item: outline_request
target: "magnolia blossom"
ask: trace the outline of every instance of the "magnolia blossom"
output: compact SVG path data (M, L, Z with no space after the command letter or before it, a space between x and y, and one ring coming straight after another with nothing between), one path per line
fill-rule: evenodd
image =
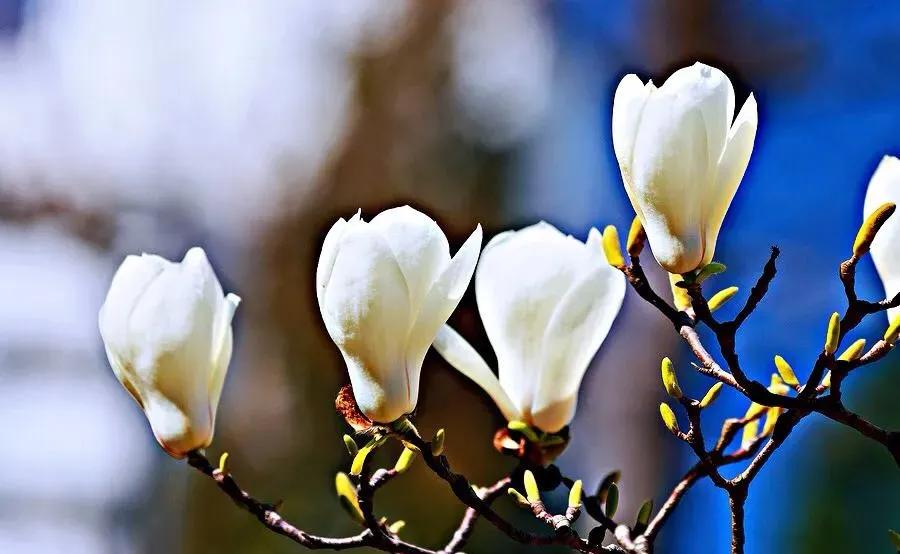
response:
M319 307L328 332L342 353L348 369L356 402L363 413L375 422L389 423L412 411L416 407L422 362L439 329L457 306L469 284L477 262L482 240L482 231L479 225L452 259L445 234L432 219L409 206L386 210L367 223L358 213L348 220L339 219L325 237L317 268L316 285Z
M900 216L895 214L886 221L872 243L870 250L871 255L888 297L892 297L900 291ZM864 205L864 219L882 205L889 202L900 205L900 159L890 156L884 156L869 183ZM900 308L893 308L888 311L888 317L892 322L900 313Z
M202 248L189 249L181 263L174 263L155 255L127 256L117 271L99 315L99 326L109 361L117 378L145 412L155 436L166 452L177 458L184 457L190 451L208 446L212 442L217 408L232 352L232 318L241 298L233 294L225 295Z
M546 432L556 432L568 425L574 415L579 387L586 369L605 338L621 306L626 288L623 275L607 264L603 257L600 232L592 228L586 244L565 235L549 224L542 222L524 229L500 234L485 247L475 278L476 294L480 315L499 362L499 375L495 376L481 356L450 327L444 325L434 343L435 349L452 365L483 388L491 397L508 420L521 420Z
M746 170L753 147L757 126L757 105L751 93L734 122L735 96L731 82L722 71L697 62L692 66L678 70L658 89L650 82L644 84L635 74L628 75L622 79L615 93L612 118L612 134L614 147L628 196L643 225L657 261L670 273L686 273L708 264L712 260L719 231L729 206Z

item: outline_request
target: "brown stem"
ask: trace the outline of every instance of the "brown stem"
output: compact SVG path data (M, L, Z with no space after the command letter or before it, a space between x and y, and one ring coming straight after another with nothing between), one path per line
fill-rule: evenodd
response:
M463 548L470 538L480 513L474 507L467 507L464 516L450 541L447 544L441 551L441 554L452 554ZM478 495L485 503L489 505L498 497L505 493L511 481L510 477L504 477L488 488L482 490Z
M745 512L744 508L747 492L745 489L729 491L729 505L731 517L731 531L732 535L731 544L731 554L743 554L745 541Z
M296 527L284 519L277 511L274 506L260 501L256 499L242 489L230 474L213 467L207 458L199 452L195 451L188 454L188 464L213 480L220 489L235 502L238 506L254 515L265 527L276 533L284 536L310 549L344 550L366 546L376 546L372 531L368 529L354 536L342 538L323 537L312 535Z

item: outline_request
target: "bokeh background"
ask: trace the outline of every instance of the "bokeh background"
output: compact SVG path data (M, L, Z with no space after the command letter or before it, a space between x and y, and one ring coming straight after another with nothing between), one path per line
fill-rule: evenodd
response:
M346 430L332 409L334 394L346 380L337 351L328 340L316 307L312 276L321 238L336 217L409 203L436 217L456 248L479 221L489 235L544 219L583 239L591 226L627 226L632 216L616 167L609 131L612 91L628 71L660 82L674 70L698 59L724 68L736 84L740 104L751 89L759 99L761 123L750 167L728 216L716 256L730 268L715 284L749 288L774 243L783 249L778 278L738 344L750 374L766 381L775 352L806 368L819 350L828 313L843 307L836 271L859 225L865 184L882 154L900 154L900 4L885 2L632 2L494 0L436 1L203 0L0 0L0 553L296 553L295 545L266 532L184 464L174 462L157 448L144 419L108 370L95 319L112 272L125 254L148 251L179 258L193 244L205 246L225 286L245 298L236 318L236 353L225 388L213 453L231 452L230 465L246 486L264 499L286 498L284 513L303 527L325 535L355 532L333 495L333 474L349 463L339 436ZM885 529L900 526L900 475L883 449L822 418L807 418L755 482L748 506L749 553L890 552ZM661 317L629 292L624 310L583 384L572 444L558 465L593 486L608 470L623 468L621 513L632 513L647 496L660 501L693 458L658 422L658 359L665 355L691 360ZM426 362L417 424L426 432L446 426L452 463L479 483L493 481L513 464L492 451L490 437L502 420L481 394L432 353ZM436 546L447 537L462 511L443 485L420 466L378 498L383 513L409 522L404 537ZM724 496L705 483L691 492L661 537L660 552L726 552L728 519ZM851 406L885 427L900 427L900 361L893 357L851 378L846 395ZM491 358L471 293L450 321ZM481 524L467 552L526 551ZM736 395L724 394L710 414L710 425L747 407ZM868 261L861 269L860 288L868 298L884 295ZM879 318L859 328L861 337L877 337L887 322ZM699 395L710 383L685 375L682 386ZM510 518L521 515L501 500Z

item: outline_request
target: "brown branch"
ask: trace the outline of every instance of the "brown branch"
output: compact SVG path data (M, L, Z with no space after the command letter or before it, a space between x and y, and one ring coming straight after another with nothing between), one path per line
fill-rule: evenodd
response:
M287 521L278 513L274 505L262 502L256 499L242 489L231 475L214 467L204 455L199 452L195 451L188 454L188 464L213 480L218 487L240 507L253 515L268 529L310 549L344 550L366 546L376 546L372 531L368 529L354 536L341 538L322 537L310 534L298 528Z
M735 318L731 323L735 328L739 328L755 309L764 297L770 284L776 275L777 271L776 265L776 261L780 253L778 247L772 246L769 259L765 265L762 273L751 291L746 303Z
M731 518L732 539L731 540L731 554L743 554L745 541L745 527L744 522L745 520L744 507L747 495L747 491L729 491L728 495Z
M451 539L441 551L441 554L453 554L465 546L474 530L475 524L479 516L479 512L474 507L467 507L464 515L458 527L454 533ZM481 490L477 494L486 504L490 505L495 499L504 494L509 486L511 480L508 476L501 479L490 487Z
M824 402L817 407L816 411L857 431L864 436L877 442L886 447L896 463L900 468L900 432L886 430L873 424L857 414L848 410L840 402ZM821 400L828 400L827 397Z
M430 442L425 441L417 432L411 430L397 434L399 438L412 444L419 449L425 463L436 475L447 483L458 499L491 523L500 531L516 542L531 545L552 545L565 546L585 553L598 554L602 552L621 551L598 545L591 545L583 539L569 526L558 529L553 536L541 535L521 530L493 510L490 505L474 492L470 483L465 477L452 471L445 455L433 455Z

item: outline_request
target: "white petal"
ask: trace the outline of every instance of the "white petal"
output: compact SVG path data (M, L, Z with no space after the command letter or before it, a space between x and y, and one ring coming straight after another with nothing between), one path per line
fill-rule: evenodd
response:
M429 290L411 332L407 349L407 369L411 390L411 398L414 403L417 398L420 374L423 360L438 331L457 307L469 285L477 263L481 247L483 232L479 224L434 283Z
M225 298L216 317L214 332L213 356L212 363L213 370L210 376L209 389L211 420L214 427L217 410L229 364L231 359L233 344L233 335L231 323L241 298L230 292Z
M486 246L476 273L476 294L480 314L489 338L498 358L500 383L523 416L529 416L535 386L540 367L540 356L544 332L559 300L569 288L574 279L584 251L581 242L564 235L550 225L542 222L519 231L504 233L496 237Z
M704 260L703 265L712 261L719 232L725 216L747 168L753 148L758 122L757 105L754 97L751 93L743 106L729 133L728 139L718 164L718 172L714 187L709 192L706 198L709 206L705 219L706 223Z
M160 445L173 457L180 459L186 456L190 451L208 446L212 435L211 423L207 420L198 423L190 414L185 412L184 407L174 403L171 399L157 391L149 391L145 405L145 413L155 436Z
M703 193L706 188L708 157L705 125L697 109L676 109L671 106L676 100L654 95L648 102L635 145L631 194L637 213L642 216L642 222L654 255L662 267L671 273L683 273L695 269L702 260L704 244L702 238L702 219Z
M328 284L320 308L329 334L340 349L347 363L356 400L361 410L375 421L390 422L403 414L410 401L410 394L405 367L405 355L410 322L409 297L405 280L392 251L381 233L370 225L361 224L348 227L341 240Z
M509 421L517 420L523 418L512 401L500 385L499 381L483 359L471 345L454 330L447 325L443 325L438 332L433 345L436 351L453 367L480 386L492 399L505 418Z
M645 85L635 74L628 74L621 80L614 95L612 115L612 136L615 153L619 164L624 174L630 174L633 147L639 124L645 103L651 92L655 89L652 84Z
M543 340L543 368L539 376L532 409L532 418L536 426L547 432L556 432L568 425L574 414L578 391L583 377L591 360L607 335L621 307L626 288L624 276L618 271L601 261L597 254L590 258L592 267L581 273L578 281L568 290L557 306L548 324Z
M341 217L332 226L329 230L323 242L316 269L316 292L319 305L321 306L324 293L331 275L336 257L340 240L346 229L348 222ZM360 215L358 211L354 218L358 221Z
M884 286L886 297L891 298L900 291L900 215L895 214L886 221L871 245L871 256ZM864 205L863 220L879 207L888 201L900 205L900 159L885 155L869 182ZM900 308L888 309L888 317L891 322L900 315Z
M145 254L140 256L128 255L115 273L104 303L99 312L99 328L105 344L114 351L128 351L129 337L127 333L128 320L138 300L145 292L151 282L161 274L172 263L158 256Z
M436 278L450 261L449 246L445 235L435 221L426 215L408 206L385 210L378 215L368 224L380 231L392 250L407 282L410 298L410 306L412 313L417 313L425 296Z
M735 103L735 96L732 84L726 75L719 69L698 62L691 66L678 70L661 87L665 94L689 98L691 102L695 102L706 127L707 141L709 153L708 157L710 165L709 169L710 175L715 175L715 165L721 156L734 115Z

